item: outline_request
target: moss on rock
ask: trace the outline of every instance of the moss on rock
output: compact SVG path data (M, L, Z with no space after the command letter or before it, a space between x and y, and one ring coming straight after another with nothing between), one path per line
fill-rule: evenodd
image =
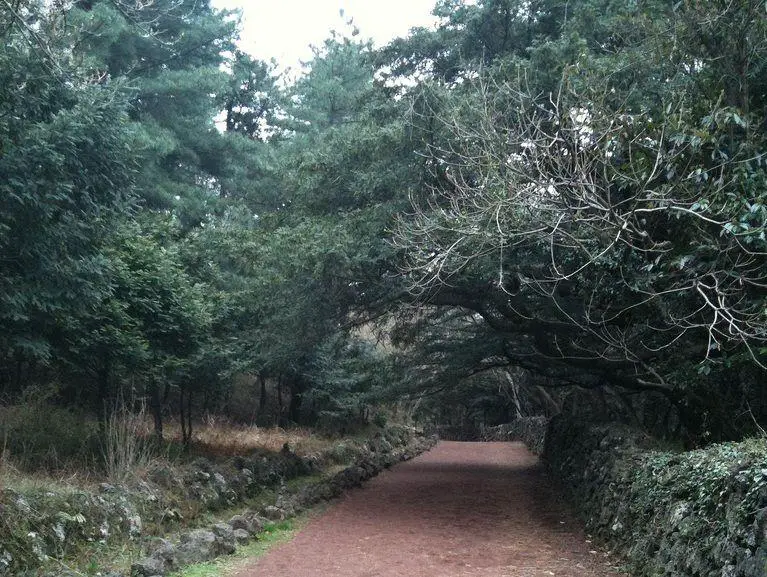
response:
M767 574L767 441L761 439L714 445L704 449L686 452L664 451L648 436L626 426L611 424L588 424L559 416L550 423L544 457L547 466L571 494L592 532L623 551L639 575L704 577L762 577Z

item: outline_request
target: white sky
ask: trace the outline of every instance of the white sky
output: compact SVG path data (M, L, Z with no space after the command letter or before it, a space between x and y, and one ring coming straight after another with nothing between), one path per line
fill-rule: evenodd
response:
M433 25L435 18L430 14L436 0L212 0L217 8L242 8L243 16L240 48L257 58L267 60L275 58L282 67L299 68L299 62L309 60L311 56L310 45L320 45L329 35L330 29L345 30L344 21L352 17L362 39L372 38L377 46L382 46L395 37L405 36L412 27ZM339 13L340 9L344 9L344 20Z

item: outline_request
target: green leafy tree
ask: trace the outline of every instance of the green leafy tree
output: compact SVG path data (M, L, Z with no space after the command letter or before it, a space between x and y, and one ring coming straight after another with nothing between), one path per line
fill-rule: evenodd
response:
M137 165L130 151L137 137L128 119L128 106L118 86L104 86L95 81L66 54L67 36L54 33L62 14L33 3L3 10L5 48L0 55L0 255L0 318L4 328L0 343L3 382L18 388L36 367L49 366L59 351L61 325L86 313L108 293L107 264L100 247L115 224L132 206Z
M253 139L264 140L273 136L277 123L283 97L278 86L279 76L275 71L275 64L254 59L244 52L237 50L231 60L231 70L228 89L223 95L223 102L226 115L226 131L241 134Z
M126 4L103 1L80 3L71 15L87 33L78 48L87 58L88 65L106 82L123 79L130 88L131 117L140 133L141 172L137 185L148 206L163 209L174 208L186 226L196 226L216 209L216 200L222 183L229 174L227 141L215 126L220 96L226 92L228 77L221 68L226 61L225 53L233 51L237 25L229 13L215 10L208 1L184 0L161 0L136 9L129 8Z
M376 405L383 401L382 393L390 386L391 367L386 354L373 341L356 336L339 334L325 341L316 349L307 373L311 386L306 395L306 411L309 421L326 430L348 434L356 427L366 425Z

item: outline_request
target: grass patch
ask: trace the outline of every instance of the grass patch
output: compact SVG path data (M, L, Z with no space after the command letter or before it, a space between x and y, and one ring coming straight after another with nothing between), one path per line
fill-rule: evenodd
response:
M265 554L274 546L290 541L307 522L311 518L311 514L306 514L292 519L276 523L268 524L263 532L259 534L258 539L245 546L239 547L233 555L217 559L213 561L189 566L178 572L172 573L169 577L225 577Z

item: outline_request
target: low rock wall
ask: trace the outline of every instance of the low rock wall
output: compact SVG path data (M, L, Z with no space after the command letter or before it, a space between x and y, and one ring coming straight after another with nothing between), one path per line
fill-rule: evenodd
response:
M256 513L269 518L286 517L296 510L326 498L336 496L342 489L368 478L384 467L413 456L431 447L437 440L424 437L405 427L390 427L364 442L345 442L317 455L298 457L287 448L278 454L259 454L231 459L223 463L200 459L181 469L165 465L155 465L145 479L128 487L104 484L93 490L72 487L36 488L22 491L0 487L0 577L40 574L40 568L53 559L68 559L90 543L112 544L125 541L142 541L153 535L162 535L189 523L200 513L233 508L254 498L266 489L280 487L288 480L305 475L319 473L329 466L352 462L337 478L325 479L301 497L280 494L276 503L269 505L270 509ZM218 544L229 533L211 531L216 537L209 550L219 552ZM174 567L173 555L167 554L163 566ZM184 539L184 533L176 533L174 539ZM193 558L183 553L182 560ZM160 549L171 541L162 541ZM231 548L227 541L223 549Z
M517 419L510 423L484 429L482 433L482 441L523 441L530 451L537 455L542 454L545 444L545 440L549 419L542 416L537 416L533 417L524 417Z
M378 435L366 444L367 450L359 456L356 463L331 476L304 486L294 492L281 491L273 504L265 505L258 511L247 510L233 517L226 523L217 523L209 527L187 531L155 542L150 548L149 555L132 565L130 577L162 577L186 565L210 560L220 556L233 553L238 545L255 538L268 522L284 520L320 502L340 496L344 491L356 487L396 463L407 460L429 449L436 443L437 439L417 436L393 439L394 445L383 435ZM123 577L118 574L113 574L109 577Z
M764 439L714 445L705 449L685 452L662 450L652 439L628 427L612 424L587 424L560 416L553 419L549 427L543 458L553 477L561 482L582 514L589 531L624 554L638 576L711 577L764 577L767 573L767 443Z

